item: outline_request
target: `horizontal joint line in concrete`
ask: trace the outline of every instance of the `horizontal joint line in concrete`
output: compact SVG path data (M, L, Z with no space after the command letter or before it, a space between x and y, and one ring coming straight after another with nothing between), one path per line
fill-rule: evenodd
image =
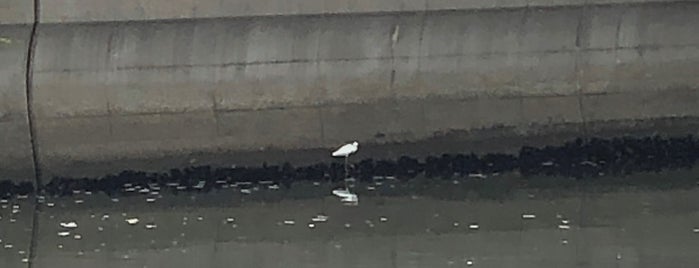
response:
M131 117L146 116L167 116L189 114L221 114L241 112L251 112L274 111L310 109L315 109L339 106L364 105L368 105L381 102L390 101L390 99L379 99L368 102L346 103L331 102L308 105L297 105L271 106L256 108L225 108L192 110L181 110L134 112L128 112L110 111L110 113L98 114L81 114L68 116L64 115L46 116L39 117L36 119L45 120L87 118ZM484 94L477 95L454 97L447 96L429 97L432 100L440 100L452 102L457 102L476 101L482 99L536 99L555 98L572 97L577 95L573 93L569 94L547 94L517 95L499 95L495 94L483 95ZM630 91L614 91L612 92L583 92L581 97L598 96L607 96L628 94ZM684 91L699 90L699 89L668 89L672 91ZM425 99L403 99L403 101L420 101ZM639 90L645 92L661 91L661 89L655 90ZM632 92L640 92L637 89Z
M109 69L97 69L93 68L85 69L48 69L35 71L35 73L65 73L69 72L92 73L111 71L152 70L162 70L182 68L200 68L219 67L219 68L267 65L285 64L350 62L374 60L390 60L433 59L457 57L485 57L509 55L514 55L518 56L527 55L540 55L560 53L595 52L605 52L631 50L648 50L671 49L699 47L699 44L687 44L683 45L647 45L631 46L611 48L586 48L579 50L575 48L531 51L521 52L514 52L496 51L488 53L465 53L443 54L424 56L394 56L347 58L325 59L299 59L245 62L235 62L212 64L191 64L169 65L128 66L119 66Z

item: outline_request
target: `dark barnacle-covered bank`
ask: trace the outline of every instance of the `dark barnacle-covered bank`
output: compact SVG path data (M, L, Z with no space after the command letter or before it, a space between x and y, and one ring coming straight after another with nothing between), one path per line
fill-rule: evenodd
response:
M350 169L350 177L360 181L371 181L377 178L395 178L404 182L416 178L441 179L489 180L500 174L519 174L519 184L525 186L531 177L555 177L562 184L569 185L571 179L577 182L606 184L602 177L622 177L641 172L660 172L665 170L688 169L693 167L699 157L699 140L691 135L680 137L663 137L659 136L575 139L558 146L532 147L522 147L517 154L475 154L466 152L458 154L436 154L421 158L402 156L397 159L354 159ZM281 165L237 166L233 163L228 167L196 166L172 169L168 172L149 172L126 170L119 173L89 178L54 177L40 189L40 195L57 196L68 196L78 192L103 192L110 196L119 196L137 194L137 189L161 190L174 193L191 191L207 192L235 185L249 185L272 184L290 188L296 183L306 181L316 183L339 183L344 177L344 167L341 161L328 161L297 167L287 163ZM4 198L29 195L37 191L29 182L17 184L4 180L0 185L0 195ZM669 181L643 181L642 184L674 184ZM556 180L552 180L549 186L556 187ZM624 183L633 185L635 181L629 180Z

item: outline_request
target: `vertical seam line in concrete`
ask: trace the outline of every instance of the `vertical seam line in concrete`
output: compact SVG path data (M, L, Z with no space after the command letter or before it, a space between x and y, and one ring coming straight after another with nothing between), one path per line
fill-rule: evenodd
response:
M577 89L578 105L579 113L582 126L583 137L586 138L588 137L588 131L587 120L585 116L584 101L583 102L584 96L583 87L581 79L581 50L583 40L581 40L582 36L583 27L583 21L587 14L587 10L588 6L586 3L582 8L578 17L578 23L576 28L575 45L575 60L574 64L575 80Z
M428 1L425 1L424 10L422 11L421 18L420 28L418 40L417 63L416 74L418 78L419 79L421 67L421 58L424 42L424 33L426 26L427 21L427 17L428 7L429 9Z
M36 130L34 122L33 105L33 63L37 39L36 39L38 24L38 4L39 0L34 0L34 19L31 30L27 52L25 71L25 87L27 115L29 130L29 136L31 145L32 157L35 175L35 181L37 189L41 188L41 172L37 154L37 144L35 134Z
M42 193L43 185L41 179L41 167L38 158L37 150L36 131L33 109L33 67L35 52L37 41L37 30L40 18L40 0L34 0L33 21L29 39L25 70L25 75L27 118L29 129L29 135L31 147L32 158L34 169L35 183L34 208L32 216L31 236L30 238L28 262L27 267L32 268L34 265L34 261L36 254L35 250L37 245L38 225L40 204L38 201L38 195Z

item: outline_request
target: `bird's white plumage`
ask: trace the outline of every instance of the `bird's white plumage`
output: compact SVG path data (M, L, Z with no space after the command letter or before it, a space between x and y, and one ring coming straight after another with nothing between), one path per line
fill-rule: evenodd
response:
M358 150L358 143L356 140L355 142L343 145L343 146L339 148L335 151L332 154L333 157L346 157L354 153Z

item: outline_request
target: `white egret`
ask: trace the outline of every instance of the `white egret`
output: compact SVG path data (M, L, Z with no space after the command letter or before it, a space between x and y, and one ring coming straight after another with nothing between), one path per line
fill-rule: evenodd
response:
M332 154L333 157L347 157L351 154L355 153L358 149L358 145L359 145L357 141L348 144L346 144L339 148L335 151Z
M345 180L348 176L348 159L351 154L355 153L358 149L358 145L359 145L357 141L347 144L343 145L332 153L333 158L334 157L344 157L345 159Z

